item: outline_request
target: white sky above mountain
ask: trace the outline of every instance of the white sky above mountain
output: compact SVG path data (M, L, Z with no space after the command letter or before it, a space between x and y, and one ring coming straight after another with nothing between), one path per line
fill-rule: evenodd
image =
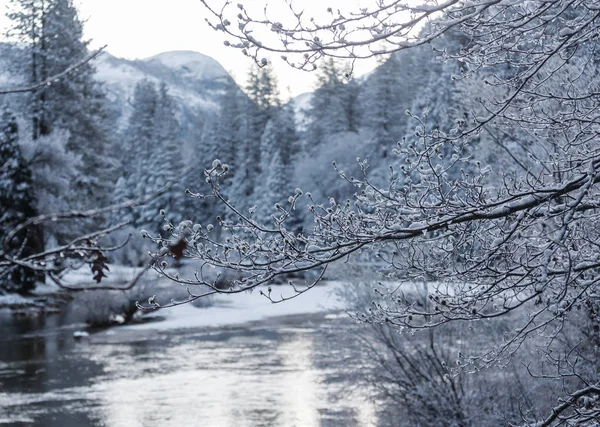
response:
M92 40L91 47L96 48L107 44L107 51L116 56L131 59L141 59L171 50L193 50L214 58L231 74L242 87L245 83L247 73L252 61L237 50L226 48L223 44L223 35L212 30L205 22L207 12L198 0L76 0L82 18L87 20L85 27L86 37ZM315 74L295 70L276 59L273 63L279 83L282 97L295 96L314 89ZM0 32L3 38L9 23L4 15L10 0L0 0ZM376 64L372 62L359 64L356 69L357 75L370 71ZM315 0L302 0L302 7L325 7L322 2ZM343 0L331 0L328 5L335 5ZM344 0L346 6L355 0ZM262 6L265 2L256 2Z

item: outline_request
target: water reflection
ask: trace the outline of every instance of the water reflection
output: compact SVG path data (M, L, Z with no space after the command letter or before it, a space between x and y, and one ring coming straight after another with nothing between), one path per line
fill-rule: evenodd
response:
M27 326L14 326L4 336L0 353L0 423L8 421L12 425L141 427L195 425L218 426L296 426L373 425L375 420L374 409L368 401L358 396L339 398L352 381L344 370L344 359L353 351L345 346L344 321L336 320L312 324L202 333L158 336L154 339L135 341L135 336L124 336L120 343L74 343L71 337L72 331L60 327L59 322L51 328L43 324L43 334L23 337L19 332L31 333Z

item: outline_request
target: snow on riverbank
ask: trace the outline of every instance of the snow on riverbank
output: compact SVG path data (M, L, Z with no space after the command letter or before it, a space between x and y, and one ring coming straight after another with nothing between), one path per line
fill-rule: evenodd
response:
M279 318L280 323L288 321L293 317L310 319L315 316L336 315L346 309L347 305L338 296L345 283L340 281L323 281L305 293L280 303L273 304L257 290L251 292L236 294L223 294L212 296L208 299L210 303L208 307L197 307L191 304L162 309L145 314L142 318L150 321L120 326L102 331L99 335L145 336L154 331L166 331L190 329L216 329L226 327L242 327L253 324L267 322L278 322L273 318ZM178 285L158 276L153 272L148 272L129 293L134 293L129 297L144 303L149 296L156 294L157 301L164 302L170 299L181 300L188 296ZM34 295L27 297L12 295L0 296L0 307L16 309L37 304L42 312L48 299L57 295L69 295L52 283L39 285ZM137 274L138 269L121 266L111 266L110 274L102 284L121 286ZM82 310L98 310L106 308L111 296L121 294L104 291L109 293L93 295L98 301L83 306L81 297L88 294L76 293L72 304L81 306ZM64 278L64 283L73 287L85 287L91 285L89 268L84 268L70 272ZM275 299L281 296L288 298L294 295L293 289L288 285L273 285L271 296ZM303 284L297 283L300 288Z
M0 295L0 308L10 307L23 305L24 306L33 304L32 303L31 299L29 299L17 294L9 294L5 295Z
M240 294L216 295L211 297L212 306L199 308L189 304L158 310L144 316L146 318L156 317L158 321L127 325L108 331L112 333L142 331L163 331L185 329L207 329L246 324L284 316L307 315L318 313L332 313L341 311L346 308L344 303L337 295L337 291L345 284L338 281L323 281L312 289L290 300L274 304L260 294L259 290ZM163 302L169 286L179 286L162 278L158 278L153 272L149 272L141 281L156 281L157 300ZM111 271L107 281L124 282L135 276L137 270L121 266L111 266ZM75 285L89 279L87 269L71 272L67 278L69 284ZM289 297L294 294L293 290L289 285L272 286L272 296L274 300L279 296ZM189 272L189 267L184 266L182 272ZM166 293L161 296L161 289Z
M273 304L258 292L214 296L214 306L202 308L197 308L190 304L160 310L151 315L163 317L163 321L130 325L119 328L121 330L150 330L159 331L194 328L212 328L236 325L241 325L251 322L264 321L270 318L294 315L337 312L345 309L344 302L339 300L335 293L343 284L339 282L323 282L307 292L288 301ZM280 294L290 297L292 290L289 286L275 286L272 293L273 297Z

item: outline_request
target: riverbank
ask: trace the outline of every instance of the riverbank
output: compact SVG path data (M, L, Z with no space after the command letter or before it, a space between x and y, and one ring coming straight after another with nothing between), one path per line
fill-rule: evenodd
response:
M185 288L148 272L132 290L125 293L114 291L73 293L65 291L52 283L40 285L30 296L10 295L0 295L0 310L10 312L14 317L43 317L63 311L68 303L69 317L75 324L89 323L77 336L96 342L112 342L153 339L158 335L246 328L253 328L263 325L296 324L308 321L323 321L327 316L343 314L346 304L337 296L344 283L336 281L323 281L307 292L280 303L273 303L257 290L238 294L215 295L197 302L169 308L163 308L147 313L137 313L132 323L113 322L94 327L88 320L97 317L124 319L114 308L120 307L122 296L135 311L135 300L143 304L154 294L158 301L184 300L187 295ZM109 279L112 285L125 281L136 274L136 269L113 265ZM69 273L65 282L70 286L83 286L89 278L87 268ZM271 286L273 298L290 298L296 293L288 284ZM267 292L266 286L262 291Z
M50 287L44 286L44 292L36 292L26 296L17 294L0 295L0 311L9 311L18 316L27 316L42 315L58 313L64 305L71 301L72 297L68 292L60 290L58 287Z
M190 304L157 310L144 316L144 322L114 327L92 334L89 339L95 343L113 343L121 341L142 340L152 339L158 336L222 330L253 328L264 326L289 325L312 321L317 322L344 314L345 303L336 296L343 283L326 281L316 286L308 292L286 301L274 304L258 292L211 296L211 305L207 307L196 307ZM273 294L282 292L285 297L291 295L292 289L286 285L273 287Z

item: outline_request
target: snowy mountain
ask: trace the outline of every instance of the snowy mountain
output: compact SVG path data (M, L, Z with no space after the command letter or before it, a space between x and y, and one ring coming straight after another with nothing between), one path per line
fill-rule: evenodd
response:
M209 57L193 51L172 51L159 54L142 61L149 64L162 65L173 70L178 70L182 76L195 80L212 80L224 77L228 77L227 73L217 61Z
M115 121L119 132L126 127L132 108L131 102L136 84L143 79L148 79L157 85L163 82L167 84L169 94L175 101L178 121L182 124L182 140L186 141L187 145L192 144L193 132L198 130L208 115L215 112L219 105L219 99L228 84L232 79L223 67L215 60L205 55L191 51L173 51L159 54L149 58L138 60L130 60L119 58L105 52L93 61L93 65L96 69L96 77L102 84L108 100L110 113ZM23 80L13 73L10 59L16 46L0 42L0 87L16 87L23 86Z
M95 62L98 80L102 82L113 111L118 120L119 128L123 127L126 123L131 111L130 101L136 84L143 79L147 79L157 84L163 82L167 84L171 96L175 99L179 111L180 121L186 121L191 116L201 116L218 108L218 99L231 77L219 63L210 57L191 51L174 51L164 53L142 60L128 60L115 57L107 53L100 56ZM195 117L201 121L203 117Z

